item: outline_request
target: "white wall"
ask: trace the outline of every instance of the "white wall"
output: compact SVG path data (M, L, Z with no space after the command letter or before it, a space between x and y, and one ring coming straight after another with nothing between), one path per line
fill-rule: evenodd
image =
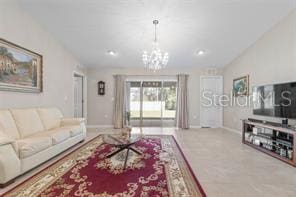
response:
M296 81L296 10L293 11L272 29L268 32L252 46L243 53L224 69L224 91L227 95L231 91L233 79L249 74L250 78L250 87L260 85L285 82ZM251 107L226 107L224 110L224 126L232 129L241 130L241 120L250 117L272 121L280 122L282 119L259 116L253 116ZM295 123L296 121L291 121L291 123Z
M66 50L45 30L21 8L16 0L2 0L0 3L0 37L28 49L43 55L43 92L39 94L31 93L21 93L0 91L0 108L20 107L43 106L56 106L60 108L66 116L73 116L73 71L77 71L82 72L77 66L82 64Z
M112 125L113 108L113 104L114 82L113 75L117 74L134 75L175 75L181 73L189 74L188 88L189 92L189 114L190 122L189 120L191 126L199 126L199 84L200 76L207 74L208 69L170 69L169 66L161 72L155 74L143 69L129 68L131 69L119 69L97 68L89 68L87 72L88 80L88 125ZM102 80L106 82L106 96L99 96L97 93L97 82ZM218 74L222 74L222 70L218 70Z

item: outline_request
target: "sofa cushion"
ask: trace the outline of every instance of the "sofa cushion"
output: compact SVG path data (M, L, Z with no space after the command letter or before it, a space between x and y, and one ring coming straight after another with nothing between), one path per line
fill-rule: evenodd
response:
M52 144L55 145L60 143L69 138L70 138L70 133L69 129L61 127L62 128L58 128L50 130L43 132L41 132L35 135L32 136L36 137L34 136L41 137L50 137L52 140Z
M19 152L19 156L21 159L24 158L28 157L35 154L52 146L52 139L49 137L31 137L29 138L25 138L17 141L18 148Z
M3 132L2 133L0 128L0 130L0 145L11 144L15 141L15 140L9 137L5 134Z
M80 125L76 126L66 126L62 128L66 128L69 132L70 130L70 136L73 137L78 135L82 133L83 131L83 130Z
M61 126L68 126L79 125L83 123L85 123L85 118L63 118L61 121Z
M44 131L44 128L38 113L37 113L36 109L12 109L11 111L14 119L16 123L18 129L22 139L23 138L24 138L39 132Z
M18 139L20 138L20 134L18 130L14 120L12 116L12 115L9 110L0 110L0 127L2 127L2 132L8 136L14 139Z
M69 138L70 138L70 133L68 129L62 128L56 128L58 129L54 129L46 132L46 135L51 137L52 139L53 145L59 144L60 143Z
M54 129L60 127L61 121L61 120L63 116L59 109L55 108L38 108L38 110L37 110L44 126L46 129L47 130Z

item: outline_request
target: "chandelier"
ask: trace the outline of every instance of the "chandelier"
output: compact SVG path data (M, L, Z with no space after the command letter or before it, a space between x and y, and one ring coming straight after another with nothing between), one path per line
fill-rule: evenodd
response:
M168 54L166 51L163 55L159 47L159 45L157 41L156 27L159 22L158 20L154 20L153 23L155 27L155 31L154 40L151 53L150 52L149 56L147 51L144 51L142 57L145 68L155 71L165 68L168 62L168 58L169 58Z

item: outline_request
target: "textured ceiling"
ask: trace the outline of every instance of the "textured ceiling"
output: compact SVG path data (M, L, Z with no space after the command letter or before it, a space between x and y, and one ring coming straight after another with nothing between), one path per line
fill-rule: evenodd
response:
M161 49L168 52L170 56L168 67L203 67L207 66L216 67L225 66L241 53L245 49L255 42L260 36L287 15L296 5L295 0L19 0L22 6L43 26L51 33L86 66L97 67L142 67L141 57L143 50L150 50L152 46L153 34L152 20L157 18L160 22L158 29L158 36ZM206 49L206 55L199 57L194 54L197 49ZM109 50L117 51L118 55L113 57L105 53Z

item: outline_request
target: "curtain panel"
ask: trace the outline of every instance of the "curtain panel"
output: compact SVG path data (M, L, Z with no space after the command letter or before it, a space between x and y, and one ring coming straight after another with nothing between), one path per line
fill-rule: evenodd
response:
M180 74L178 75L177 76L178 81L177 98L177 102L176 121L176 126L179 128L184 129L188 129L189 127L189 122L188 103L188 75L184 74Z
M123 128L125 124L126 120L124 119L126 118L125 113L125 78L127 78L123 75L114 75L115 85L115 92L114 107L113 120L114 128Z

